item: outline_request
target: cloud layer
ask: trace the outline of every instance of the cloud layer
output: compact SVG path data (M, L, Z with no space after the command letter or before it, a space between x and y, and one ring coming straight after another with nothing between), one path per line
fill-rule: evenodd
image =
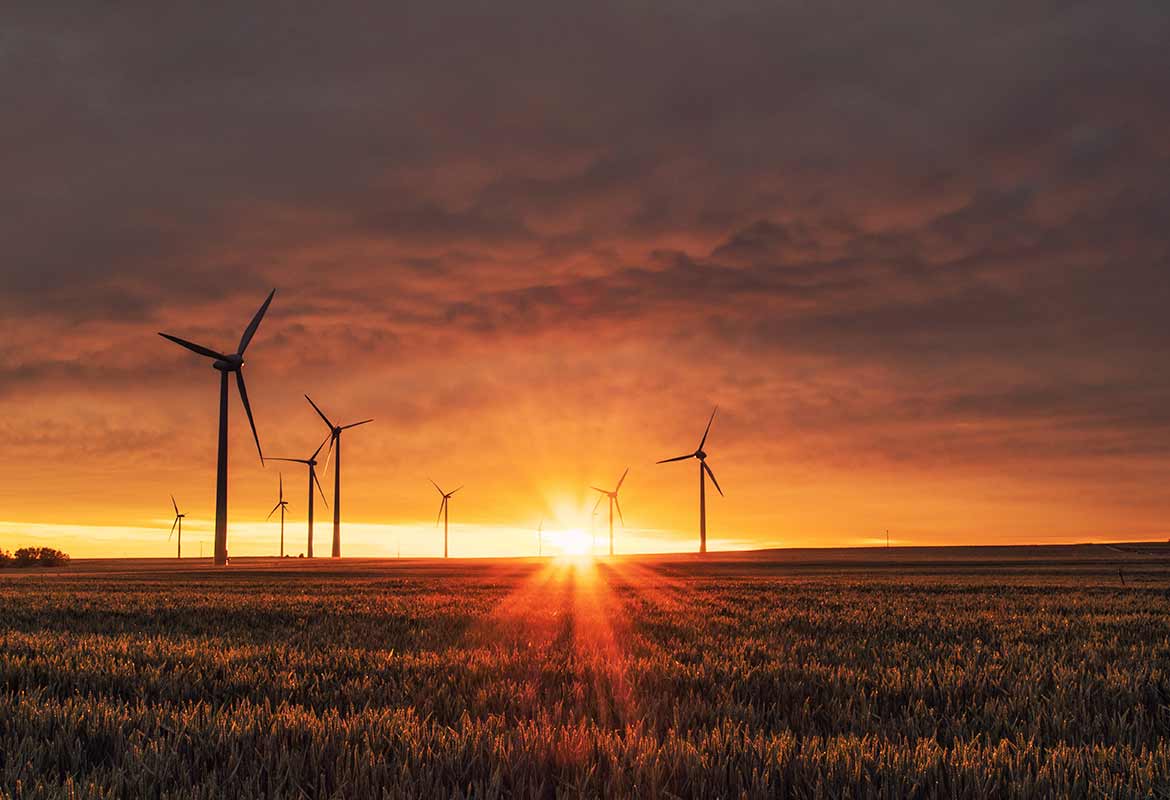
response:
M526 524L552 503L586 503L579 487L634 464L629 505L641 527L690 533L694 526L693 478L650 462L691 446L711 405L722 404L712 458L730 498L713 512L730 538L804 544L858 542L889 525L929 541L1159 534L1170 505L1160 488L1170 459L1167 309L1170 305L1170 17L1159 2L819 5L753 3L559 6L424 3L303 9L257 4L193 8L32 6L11 14L0 37L0 101L11 110L0 133L6 188L0 199L0 430L7 444L0 519L137 523L150 518L144 498L184 488L210 510L215 375L153 333L159 329L227 348L271 285L279 294L250 354L249 385L269 452L313 449L321 434L300 395L308 390L340 416L379 418L346 452L354 470L348 512L364 522L419 520L430 514L425 475L441 471L480 489L469 521ZM238 425L233 431L236 509L262 516L273 477L259 468Z

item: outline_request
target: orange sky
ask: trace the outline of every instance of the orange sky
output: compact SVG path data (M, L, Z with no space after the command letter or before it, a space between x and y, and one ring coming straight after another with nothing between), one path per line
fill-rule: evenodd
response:
M712 406L721 406L706 449L727 498L708 497L711 547L868 545L875 542L950 544L1161 538L1169 535L1170 389L1166 308L1170 307L1170 126L1166 15L1135 1L1053 18L1039 10L944 9L923 2L834 20L804 6L678 8L670 18L618 4L578 12L533 4L523 12L486 14L460 4L286 17L259 7L158 16L123 7L60 18L52 9L24 8L9 22L0 91L20 113L0 136L11 163L0 208L0 439L0 547L53 543L76 555L169 555L170 493L182 502L193 549L213 519L217 375L205 361L154 335L161 331L229 349L271 286L278 295L248 354L247 382L267 455L307 456L326 432L302 393L342 420L376 419L345 437L346 555L439 554L438 497L426 479L467 487L451 502L453 554L531 554L541 517L550 529L590 531L591 484L610 485L628 465L618 551L694 549L698 545L695 467L652 462L694 449ZM229 547L234 555L274 552L277 527L263 523L283 470L290 504L289 551L303 549L304 470L296 465L259 465L233 388ZM328 552L330 512L318 506L317 552Z

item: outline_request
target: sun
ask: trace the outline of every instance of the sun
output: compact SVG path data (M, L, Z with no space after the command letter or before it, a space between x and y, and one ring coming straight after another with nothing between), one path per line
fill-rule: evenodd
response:
M591 551L591 539L585 532L579 529L569 529L554 533L553 540L563 556L578 557L590 555Z

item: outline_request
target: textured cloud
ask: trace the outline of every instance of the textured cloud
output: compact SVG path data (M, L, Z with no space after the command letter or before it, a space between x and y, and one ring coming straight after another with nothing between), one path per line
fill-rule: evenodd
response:
M76 492L106 520L140 516L134 496L206 483L215 374L153 334L162 329L227 348L271 285L280 292L251 354L249 384L270 449L311 449L320 436L299 395L311 389L342 416L374 414L380 422L354 439L353 513L367 522L413 517L415 499L395 481L443 467L483 486L482 522L536 514L531 494L614 471L612 461L642 463L644 527L690 529L690 484L647 463L678 448L715 401L723 403L721 481L739 497L720 523L759 541L854 541L875 506L923 536L1027 536L1046 513L1045 535L1087 536L1106 527L1148 534L1170 510L1154 486L1170 454L1166 308L1170 307L1170 19L1160 2L1036 2L950 7L918 2L846 7L784 3L528 5L423 3L295 9L263 3L168 10L133 4L96 8L44 3L10 11L0 38L0 101L11 111L0 131L6 190L0 198L0 411L11 457L4 468L13 518L43 519L57 513L42 485ZM232 436L241 502L260 508L267 483L238 428ZM97 474L76 464L99 453L108 460Z

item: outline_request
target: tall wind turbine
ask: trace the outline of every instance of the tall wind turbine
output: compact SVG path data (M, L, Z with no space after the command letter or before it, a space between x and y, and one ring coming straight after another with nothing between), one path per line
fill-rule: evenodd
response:
M615 505L624 528L624 521L618 500L618 493L623 482L629 471L628 466L620 478L615 489L611 491L605 490L595 486L590 487L594 490L600 492L602 496L598 498L594 508L595 513L605 497L609 497L609 554L612 558L614 554L614 540L613 513Z
M717 409L717 405L713 411L698 447L693 453L655 462L659 464L696 458L699 462L700 490L700 553L706 553L706 518L705 477L709 476L722 497L723 493L713 472L706 462L707 455L703 449Z
M280 512L281 531L280 540L280 557L284 558L284 527L286 510L288 505L287 501L283 498L283 483L282 474L278 474L278 501L266 518L266 522L279 508Z
M437 525L440 518L443 522L444 528L444 559L448 558L448 521L449 499L463 487L463 485L450 492L444 492L434 480L427 478L435 487L442 497L436 524Z
M538 537L538 557L543 557L543 518L539 524L537 529Z
M242 368L244 361L243 356L275 294L274 288L255 315L241 337L236 353L228 355L165 333L159 335L191 351L214 360L212 366L221 373L219 415L214 558L216 565L226 565L228 557L227 538L228 407L228 373L235 373L239 394L251 427L262 465L264 459L248 398Z
M341 558L340 519L340 481L341 459L341 433L345 430L372 422L372 418L342 426L334 424L313 401L306 393L306 399L330 429L330 443L329 454L336 450L334 467L335 473L334 490L332 558Z
M282 461L303 464L308 466L308 481L309 479L307 510L308 521L307 548L307 558L313 558L314 518L314 495L313 488L315 483L323 501L328 509L328 503L316 473L317 457L321 449L330 439L332 434L329 434L308 459L282 458L273 458L268 460ZM325 467L327 470L328 464L327 460Z
M177 551L177 558L181 558L181 543L182 521L185 516L180 510L173 495L171 495L175 513L175 519L173 523L170 535L168 537L169 542L177 530L178 532Z

